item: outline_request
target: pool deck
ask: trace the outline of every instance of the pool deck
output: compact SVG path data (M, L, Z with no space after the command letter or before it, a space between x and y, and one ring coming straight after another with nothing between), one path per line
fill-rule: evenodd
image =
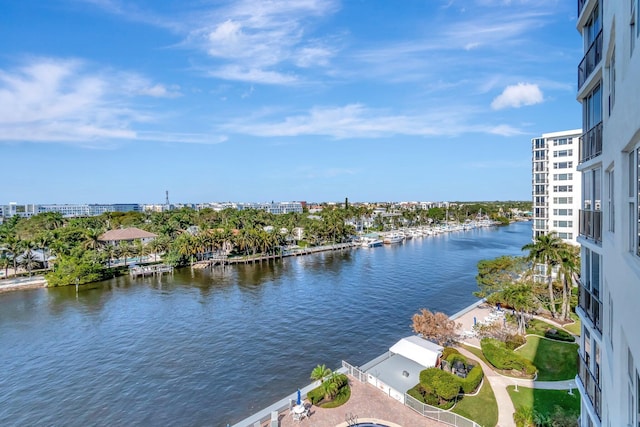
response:
M279 426L284 427L331 427L346 426L345 418L352 414L358 417L358 422L378 422L389 426L416 427L435 427L448 425L424 417L416 412L391 398L370 384L360 382L349 375L349 381L351 388L351 396L348 402L338 408L326 409L312 406L310 410L310 416L300 421L295 421L288 409L279 414ZM269 421L261 423L261 427L269 427Z

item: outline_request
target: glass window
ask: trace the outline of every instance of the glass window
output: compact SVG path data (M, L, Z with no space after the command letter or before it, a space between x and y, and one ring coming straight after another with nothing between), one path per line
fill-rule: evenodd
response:
M614 182L614 171L613 169L607 172L608 196L607 202L608 206L609 224L609 231L614 233L615 229L615 215Z

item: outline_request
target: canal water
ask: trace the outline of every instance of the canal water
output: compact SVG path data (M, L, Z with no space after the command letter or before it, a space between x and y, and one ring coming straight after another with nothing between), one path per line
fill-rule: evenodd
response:
M25 291L0 294L0 426L121 426L130 425L169 426L227 426L244 418L309 383L310 370L319 363L336 369L343 359L358 366L384 352L400 338L411 334L411 316L422 307L451 314L474 302L476 263L481 259L521 253L521 247L531 240L531 223L517 223L506 227L481 229L411 240L402 245L286 258L277 262L193 271L187 268L161 278L119 278L103 282L76 295L74 287Z

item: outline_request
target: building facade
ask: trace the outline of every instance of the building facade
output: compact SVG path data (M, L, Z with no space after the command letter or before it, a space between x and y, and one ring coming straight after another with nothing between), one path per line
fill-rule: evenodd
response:
M578 67L578 99L583 109L583 134L580 141L580 156L578 170L582 177L582 190L578 241L581 245L581 274L578 313L582 322L582 332L577 383L582 397L580 425L584 427L640 426L640 334L638 330L637 305L640 299L640 46L640 0L578 0L578 15L577 28L583 38L584 56Z
M577 241L581 186L581 178L577 172L579 149L579 139L583 131L581 129L543 134L540 138L532 138L532 166L533 238L554 232L564 241L575 245Z

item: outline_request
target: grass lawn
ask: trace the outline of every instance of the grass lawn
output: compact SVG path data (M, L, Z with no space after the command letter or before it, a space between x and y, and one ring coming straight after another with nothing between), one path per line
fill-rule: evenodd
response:
M527 334L532 334L544 337L546 332L549 330L555 330L567 337L567 340L563 340L566 342L572 342L573 338L567 332L562 330L564 328L559 328L543 321L538 319L532 319L528 322L528 326L526 330ZM555 338L557 337L549 336L546 338ZM562 340L561 338L556 340Z
M577 355L578 344L572 343L564 343L550 340L534 336L528 336L526 344L516 351L521 355L534 363L538 370L537 380L544 381L552 381L573 379L577 373Z
M581 333L581 323L578 317L575 313L571 313L570 315L572 320L574 320L574 323L566 325L564 328L568 331L575 335L580 335Z
M460 345L473 354L482 361L488 365L491 366L491 365L487 360L484 355L481 349L471 346L464 344Z
M493 391L489 382L485 379L482 387L479 393L475 396L465 396L451 411L474 421L481 426L486 427L495 427L498 420L498 406Z
M575 416L576 421L580 413L580 395L577 389L573 389L573 395L569 395L567 390L552 390L534 389L523 387L518 387L517 393L514 386L508 386L507 390L512 400L516 410L521 407L528 407L539 413L550 416L554 414L559 408L568 415Z

